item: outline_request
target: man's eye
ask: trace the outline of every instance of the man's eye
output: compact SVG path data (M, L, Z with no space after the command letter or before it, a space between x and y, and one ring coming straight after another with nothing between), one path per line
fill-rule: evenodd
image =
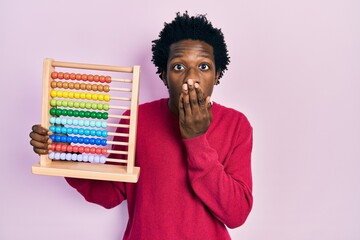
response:
M174 70L179 71L184 69L184 66L181 64L176 64L173 68Z
M199 67L201 70L208 70L209 69L209 65L207 64L200 64Z

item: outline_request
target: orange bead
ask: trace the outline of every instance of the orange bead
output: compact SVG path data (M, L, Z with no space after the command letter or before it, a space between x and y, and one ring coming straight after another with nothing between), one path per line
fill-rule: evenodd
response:
M99 76L97 75L94 76L94 81L97 82L99 82Z
M63 83L61 82L57 82L57 86L58 88L62 88L63 87Z
M104 88L104 92L109 92L110 91L110 87L107 85L105 85Z
M82 75L80 74L76 74L76 80L81 80L82 79Z
M69 89L74 89L74 83L73 82L69 82L68 85Z
M92 82L94 80L94 76L91 74L89 74L88 77L88 81Z
M92 84L92 89L93 91L97 91L98 88L96 84Z
M55 81L51 81L51 86L52 88L56 88L57 86L57 82Z
M62 86L64 89L68 89L68 83L67 82L63 82Z
M86 88L86 84L85 83L81 83L80 86L81 90L85 90Z
M103 91L103 85L98 85L98 91L101 92Z
M80 87L80 84L79 83L75 83L74 86L74 87L77 91Z
M91 84L86 84L86 90L91 91L92 89L92 88Z

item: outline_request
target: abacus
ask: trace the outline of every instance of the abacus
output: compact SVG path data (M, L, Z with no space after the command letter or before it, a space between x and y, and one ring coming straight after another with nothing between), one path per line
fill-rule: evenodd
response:
M139 86L140 66L124 67L103 65L62 62L51 59L45 59L43 69L42 112L41 125L54 133L49 137L52 141L49 155L40 155L40 162L32 167L32 173L42 175L128 182L137 182L140 171L139 167L134 166ZM113 75L121 75L120 77L108 76L108 71ZM111 154L116 158L109 158L107 154ZM77 69L72 72L67 69ZM79 74L79 70L84 72ZM116 151L113 146L117 146Z

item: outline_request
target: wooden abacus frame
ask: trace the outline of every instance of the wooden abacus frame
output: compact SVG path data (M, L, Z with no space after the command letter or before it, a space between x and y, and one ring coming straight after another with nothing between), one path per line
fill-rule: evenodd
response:
M47 155L40 155L40 162L32 167L32 173L37 174L51 176L58 176L78 178L117 181L126 182L130 182L134 183L138 181L140 171L139 167L134 166L135 156L136 130L137 125L138 103L139 90L140 70L140 66L126 67L104 65L88 64L54 61L53 59L45 59L43 69L42 112L42 118L41 123L43 127L49 129L50 125L49 121L50 117L50 93L51 89L50 82L52 79L51 74L55 69L56 67L104 71L130 73L132 73L132 79L124 81L131 82L131 96L129 126L128 148L127 155L128 157L125 165L104 164L80 162L55 160L50 159Z

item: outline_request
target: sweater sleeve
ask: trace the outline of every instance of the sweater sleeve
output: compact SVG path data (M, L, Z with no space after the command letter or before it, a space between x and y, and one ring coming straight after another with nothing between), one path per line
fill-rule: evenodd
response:
M104 207L108 209L115 207L121 203L122 201L126 199L125 190L125 184L120 182L104 181L98 180L94 180L71 178L65 178L69 185L76 189L88 202L94 203Z
M216 218L225 224L228 228L234 228L242 225L247 218L251 210L253 201L252 194L251 154L252 148L252 127L249 125L242 129L236 144L233 148L227 159L220 161L217 151L209 145L206 134L190 139L184 140L188 156L188 168L189 178L193 189L196 194L209 209Z

